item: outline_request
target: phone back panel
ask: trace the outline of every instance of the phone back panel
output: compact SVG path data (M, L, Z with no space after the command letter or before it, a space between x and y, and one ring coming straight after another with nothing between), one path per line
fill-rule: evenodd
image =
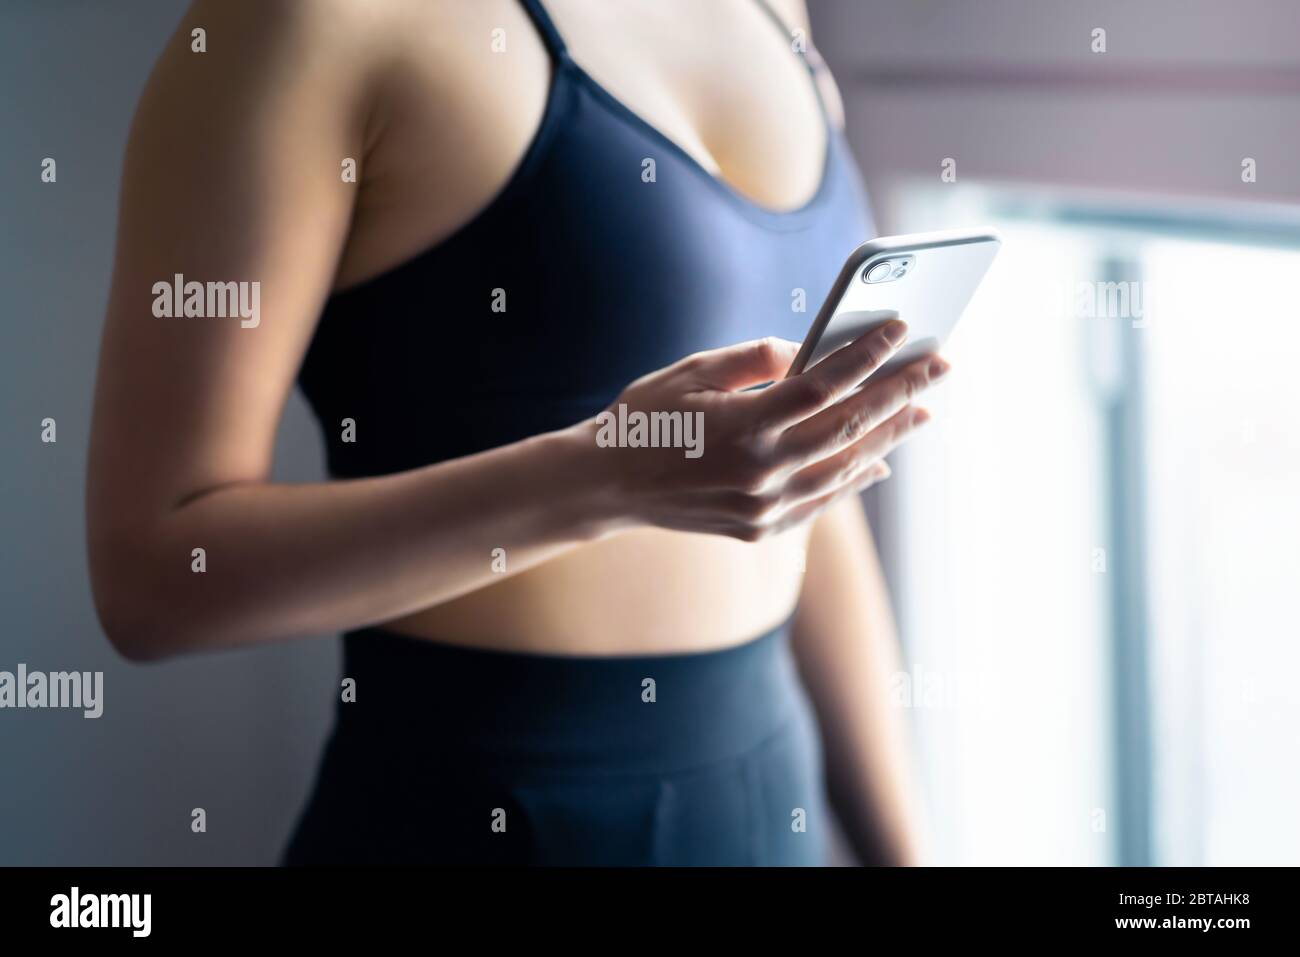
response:
M925 242L884 239L866 243L849 258L790 372L800 373L844 345L891 318L901 318L909 327L908 341L877 375L894 369L926 353L936 351L955 326L996 255L1000 242L994 234L977 234ZM876 263L905 256L914 260L903 277L870 284L862 278Z

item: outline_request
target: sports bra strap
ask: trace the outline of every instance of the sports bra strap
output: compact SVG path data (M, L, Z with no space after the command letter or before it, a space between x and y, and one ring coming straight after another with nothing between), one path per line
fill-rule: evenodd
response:
M521 0L524 8L540 34L549 52L556 58L564 58L568 56L566 44L551 18L540 0Z
M828 133L834 128L821 88L820 74L826 65L816 50L812 46L805 30L801 44L789 43L790 49L798 56L810 75L818 108ZM792 41L795 34L769 4L767 0L755 0L758 6L786 37L788 41Z
M551 55L557 59L570 59L564 39L543 4L542 0L521 0L522 5L537 29ZM792 52L799 56L812 78L819 109L829 128L829 116L818 81L818 69L822 62L819 55L810 46L806 35L802 46L790 45ZM780 16L774 11L766 0L755 0L758 6L788 39L794 36Z
M812 75L814 80L814 89L820 104L824 107L820 87L817 83L819 69L824 68L824 62L816 50L812 46L805 30L801 45L790 44L791 50L798 56ZM772 8L767 0L756 0L757 4L787 38L792 40L795 35L776 11Z

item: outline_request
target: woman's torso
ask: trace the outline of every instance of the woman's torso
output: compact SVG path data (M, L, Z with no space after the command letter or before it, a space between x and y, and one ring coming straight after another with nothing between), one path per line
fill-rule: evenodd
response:
M334 474L346 477L397 471L489 448L590 416L608 404L628 381L695 351L771 334L800 339L848 250L870 231L843 137L826 123L811 74L757 0L545 1L557 34L547 36L518 0L447 6L398 2L393 26L395 54L384 67L384 89L362 164L356 213L335 286L300 379L322 421ZM385 625L404 634L489 647L585 654L650 653L717 649L758 635L790 615L800 590L807 528L759 544L659 530L634 530L591 544L468 595ZM342 443L339 421L356 421L355 442Z

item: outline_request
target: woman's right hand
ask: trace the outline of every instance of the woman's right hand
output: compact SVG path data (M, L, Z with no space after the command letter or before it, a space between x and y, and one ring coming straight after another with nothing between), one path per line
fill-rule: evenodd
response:
M684 531L720 534L752 543L809 520L843 496L860 491L890 474L883 458L930 416L912 403L913 398L948 372L946 361L930 354L879 380L868 379L904 344L908 327L895 319L851 342L800 375L784 379L800 345L773 337L695 354L631 383L605 413L583 424L609 465L600 472L611 482L624 521ZM619 420L635 422L635 413L681 413L675 421L692 423L698 433L686 432L698 448L617 445ZM776 379L767 389L741 391Z

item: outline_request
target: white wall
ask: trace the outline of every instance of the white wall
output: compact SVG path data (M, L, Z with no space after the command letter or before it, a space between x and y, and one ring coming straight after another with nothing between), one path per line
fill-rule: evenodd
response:
M87 582L82 501L92 388L111 265L118 185L128 124L148 70L187 5L181 0L10 2L0 4L0 374L0 611L0 669L104 671L104 716L91 721L69 711L0 711L0 865L252 864L273 862L307 789L337 687L337 643L319 640L143 667L126 663L111 650L95 620ZM286 411L276 455L277 478L308 481L323 474L320 442L302 401L295 394ZM40 183L40 161L48 155L58 162L58 183ZM192 834L189 813L197 806L208 811L208 834ZM57 444L41 444L39 423L47 416L57 420Z

